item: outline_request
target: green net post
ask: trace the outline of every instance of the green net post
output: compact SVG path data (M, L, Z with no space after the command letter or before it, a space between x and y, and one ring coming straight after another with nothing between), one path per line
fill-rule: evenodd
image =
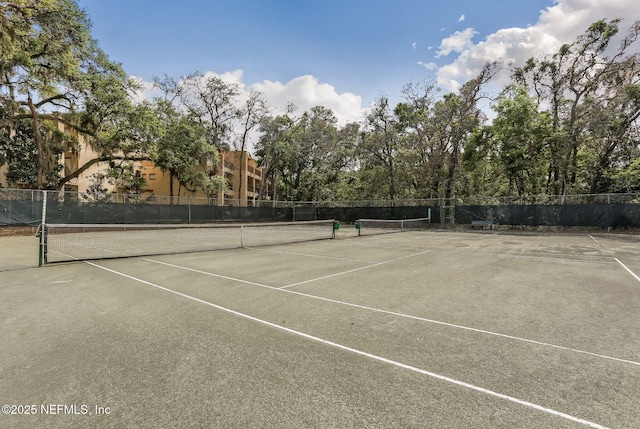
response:
M361 224L359 220L358 219L355 223L355 228L356 228L358 232L358 236L362 235L361 234Z
M43 241L42 234L43 236L42 229L42 224L38 229L36 236L38 238L39 242L39 262L38 266L41 267L44 265L44 256Z
M340 222L338 220L334 220L333 223L333 229L332 238L336 239L335 238L336 236L336 231L338 231L340 226Z
M40 226L36 235L39 240L39 267L44 266L47 262L47 242L46 225L40 225Z

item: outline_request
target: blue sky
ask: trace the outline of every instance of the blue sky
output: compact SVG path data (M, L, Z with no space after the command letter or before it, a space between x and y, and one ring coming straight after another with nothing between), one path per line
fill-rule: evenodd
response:
M177 78L195 71L225 74L246 88L254 87L261 90L275 103L283 103L286 98L303 107L318 101L349 117L349 110L367 107L381 94L398 101L404 84L428 80L434 82L446 92L453 90L473 75L485 61L499 59L515 63L574 39L593 21L603 18L625 17L628 25L640 16L635 0L455 0L444 1L418 0L236 0L230 1L162 0L78 0L79 6L86 10L93 23L92 35L112 60L122 63L126 72L148 83L155 76L165 74Z

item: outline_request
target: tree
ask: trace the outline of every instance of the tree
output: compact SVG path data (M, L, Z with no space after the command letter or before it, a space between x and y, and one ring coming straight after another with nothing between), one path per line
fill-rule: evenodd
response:
M197 118L182 114L174 109L172 105L162 100L156 100L156 109L161 128L157 142L151 149L151 158L155 164L170 175L170 196L174 197L174 179L189 192L195 192L199 190L211 195L223 191L227 185L224 178L214 174L214 168L217 164L218 154L216 148L208 143L206 137L206 129Z
M598 112L608 111L609 119L621 114L627 119L613 121L617 124L616 138L620 137L633 123L635 114L632 109L625 114L620 110L604 109L604 105L614 106L613 100L626 91L629 84L635 85L628 80L637 68L637 54L626 55L640 33L640 22L635 22L617 50L612 50L609 45L619 30L620 19L596 21L573 43L563 45L554 55L528 60L525 66L514 71L514 80L532 89L538 98L539 103L548 105L552 121L553 133L550 143L550 161L547 179L547 192L562 194L580 189L578 184L580 155L583 151L585 142L589 141L590 128L597 123ZM608 163L610 153L615 147L614 143L609 150L600 151L600 162ZM604 171L604 166L597 166L598 170ZM607 139L610 145L616 139ZM592 187L600 180L596 177Z
M375 101L370 113L366 116L366 127L361 139L359 140L358 153L362 162L361 167L365 169L372 169L372 171L381 171L384 176L384 195L394 203L397 196L396 178L397 168L395 161L400 149L400 142L399 125L397 119L390 110L388 97L380 97Z
M18 127L27 130L22 122L27 120L31 123L32 137L35 144L35 187L60 189L69 181L95 163L109 161L115 156L122 158L138 158L123 151L122 141L115 127L129 122L118 118L126 117L133 108L128 96L136 87L135 82L128 79L120 66L110 61L90 36L90 24L88 18L73 0L16 0L0 2L0 60L0 103L2 107L0 125L10 137ZM53 124L61 123L85 136L86 140L99 154L98 158L62 178L58 169L60 151L77 151L77 139L60 139L57 134L42 130L47 122ZM22 162L11 158L9 162ZM58 147L61 142L66 145L62 148Z
M585 108L588 112L587 117L586 137L580 152L583 168L579 170L578 174L582 173L583 189L591 193L608 192L612 182L612 176L616 175L616 171L626 169L633 161L637 153L640 131L638 121L640 117L640 65L637 55L618 64L617 74L613 72L603 78L602 88L598 97L585 99Z
M208 143L220 151L229 150L233 139L233 125L241 116L238 97L240 93L238 84L227 82L218 76L212 75L207 75L197 72L187 76L176 84L175 93L182 104L191 116L197 119L207 130L206 138Z
M239 132L236 149L240 151L239 184L238 195L242 196L243 174L245 169L244 164L245 156L244 156L249 140L250 133L261 123L268 113L268 107L263 95L259 91L251 90L245 103L243 108L237 113L239 118L241 128Z
M493 127L490 125L484 125L476 129L469 138L465 146L462 158L462 164L466 172L466 195L473 195L501 196L506 194L509 184L505 182L505 177L496 145L493 138Z
M271 193L272 199L277 200L280 194L278 192L280 181L277 173L283 169L283 161L287 153L293 133L297 127L295 123L290 117L291 110L288 108L288 114L273 117L265 116L260 124L260 129L261 135L256 146L256 154L259 164L263 170L263 178L259 192L258 199L265 199L267 191L266 186L269 181L272 185L273 189Z
M536 195L544 192L545 178L545 173L547 169L548 152L547 148L552 134L552 129L550 117L546 112L538 112L537 102L529 96L526 88L520 86L511 88L502 95L494 107L497 116L490 127L491 131L490 143L493 147L509 185L506 194L511 196L515 193L520 196L527 195Z
M353 162L354 141L357 137L358 125L349 124L339 131L336 118L331 110L321 106L317 106L297 117L293 117L294 106L289 106L287 114L264 119L260 127L262 134L257 146L258 163L263 167L265 179L269 177L274 187L273 196L296 201L325 201L335 199L339 188L338 183L345 168ZM264 188L259 197L264 198Z
M444 189L444 198L452 198L458 185L460 160L462 151L467 141L474 131L485 119L484 114L477 104L484 96L481 89L493 78L497 68L495 63L487 63L476 78L469 81L462 86L458 94L447 94L442 101L437 103L434 114L436 124L446 121L444 126L438 126L436 132L442 145L447 148L448 155L447 170Z
M398 119L404 142L404 149L400 154L400 161L407 176L407 184L413 191L412 195L421 198L437 198L439 194L439 188L443 178L442 174L446 156L446 149L436 137L437 124L434 120L434 113L436 93L437 89L432 84L409 84L404 87L403 92L405 101L397 105L394 112Z

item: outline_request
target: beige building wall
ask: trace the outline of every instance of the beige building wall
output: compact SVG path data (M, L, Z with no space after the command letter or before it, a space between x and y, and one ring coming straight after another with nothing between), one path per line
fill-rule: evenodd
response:
M0 165L0 187L8 188L8 184L6 180L6 175L8 171L8 166L6 165Z
M224 196L218 195L218 205L226 204L246 206L255 203L259 193L263 174L261 168L257 166L257 162L245 152L235 151L228 151L220 154L219 172L226 178L229 185L229 190Z
M226 192L218 194L215 198L217 205L235 205L245 206L254 204L258 196L262 179L262 169L257 166L257 162L245 152L234 151L220 152L218 165L215 170L216 174L224 177L228 183L228 188ZM143 161L140 165L140 174L147 184L146 195L167 196L171 195L170 188L171 179L169 172L164 172L151 161ZM185 197L207 198L208 196L201 191L193 193L181 186L177 180L173 178L173 195L180 198Z
M93 159L99 156L84 140L82 136L78 134L77 130L72 129L58 121L57 128L62 131L77 138L79 143L76 151L68 151L61 155L59 160L60 164L63 168L62 174L65 176L76 170L81 166ZM105 163L98 163L91 166L77 177L66 183L63 189L69 192L85 193L92 182L93 176L99 173L106 174L109 166ZM8 170L7 164L0 166L0 183L3 187L22 188L26 188L30 186L25 183L21 183L9 184L6 179L6 174ZM110 192L115 191L116 186L105 183L104 186Z
M58 123L58 128L68 134L70 134L77 138L79 143L77 152L69 151L65 152L61 158L60 162L64 165L63 176L69 175L85 164L99 156L86 142L81 134L62 123ZM105 162L94 164L75 178L65 184L64 190L68 192L75 192L81 194L86 193L89 187L93 182L96 175L101 174L106 175L109 169L109 165ZM102 186L109 192L116 192L117 184L112 185L104 181Z

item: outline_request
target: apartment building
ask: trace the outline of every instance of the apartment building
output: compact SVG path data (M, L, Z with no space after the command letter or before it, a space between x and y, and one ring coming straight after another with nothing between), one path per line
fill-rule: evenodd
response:
M238 201L238 205L253 205L258 197L263 178L263 173L262 168L258 167L257 162L245 152L237 151L228 151L220 154L220 172L226 178L229 185L229 189L225 196L218 196L218 204L225 204L230 200Z
M218 205L227 205L242 206L253 205L257 199L263 178L263 172L254 159L245 151L228 151L220 153L217 165L210 165L212 173L227 178L228 190L212 197ZM138 161L126 163L130 168L129 174L141 177L146 182L146 187L142 193L146 196L169 196L173 193L174 197L201 197L210 199L212 196L200 191L191 192L183 186L174 178L172 183L171 175L158 167L151 161ZM108 194L119 194L127 191L125 181L112 178L105 179L110 167L107 163L103 162L92 165L63 186L66 192L77 195L86 195L97 181L101 181L101 186ZM75 150L66 152L60 156L60 163L65 177L99 156L87 143L78 131L61 122L57 122L56 126L61 131L76 138L79 144ZM25 183L7 183L6 174L8 169L6 165L0 165L0 186L5 187L24 188L30 186Z
M228 151L219 153L219 160L216 168L212 169L215 174L222 176L227 180L228 187L226 191L214 196L217 205L249 206L254 205L259 193L263 178L263 173L256 161L245 151ZM171 195L171 178L169 173L162 170L151 161L141 161L139 171L141 178L145 180L147 187L144 193L149 195L164 196ZM191 192L184 187L174 178L173 183L173 195L177 197L212 197L200 191Z

